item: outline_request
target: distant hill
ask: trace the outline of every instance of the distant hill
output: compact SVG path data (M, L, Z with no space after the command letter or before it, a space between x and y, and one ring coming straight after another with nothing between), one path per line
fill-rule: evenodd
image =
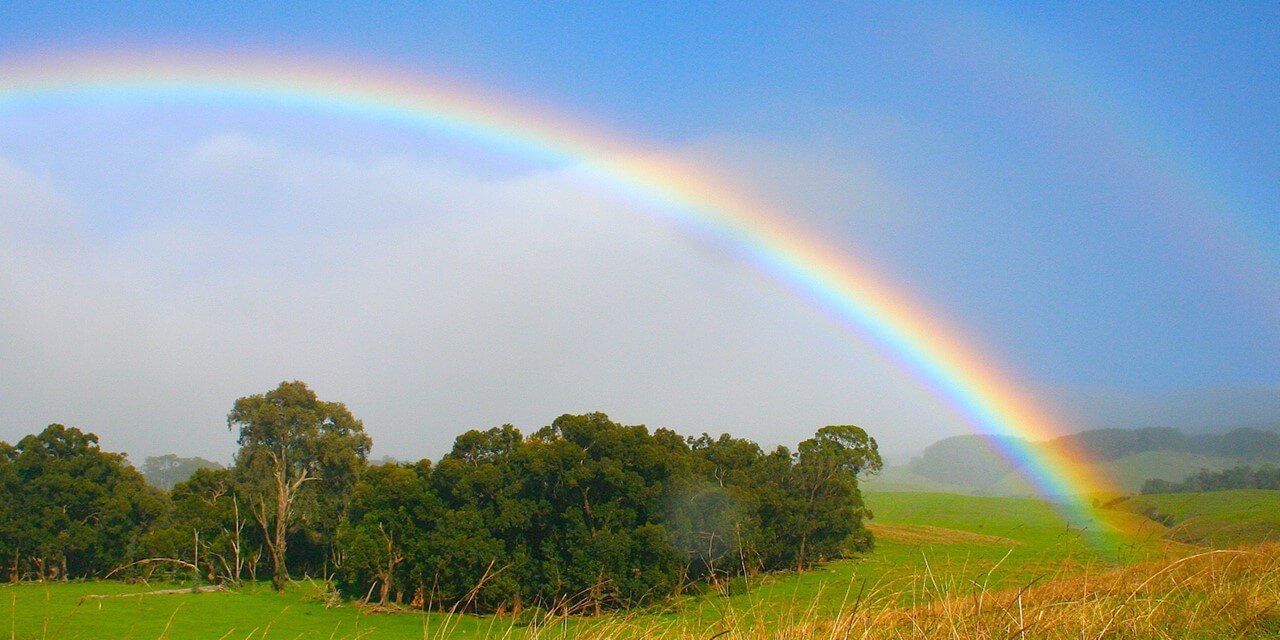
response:
M1145 451L1102 463L1103 473L1115 482L1119 490L1128 493L1138 493L1146 480L1156 478L1172 482L1180 480L1202 469L1220 471L1240 465L1239 459L1202 455L1181 451ZM1023 495L1031 491L1022 475L1016 472L1011 472L998 482L982 491L992 495Z
M920 455L909 463L910 469L920 476L939 482L960 486L985 487L996 483L1017 468L998 452L1025 448L1027 440L1016 437L965 435L946 439L929 446Z
M188 480L198 469L223 469L222 464L199 457L181 457L174 454L168 454L160 456L150 456L146 458L140 471L147 482L154 486L167 491L172 490L176 484Z
M860 479L860 485L864 490L879 492L932 492L969 494L974 492L972 487L942 482L923 476L915 472L909 464L887 467L875 474Z
M1198 427L1191 427L1180 429L1185 433L1190 435L1203 434L1220 434L1243 429L1254 429L1263 431L1280 432L1280 422L1258 422L1260 423L1237 424L1224 424L1210 425Z
M1062 446L1086 452L1095 460L1102 463L1105 471L1115 479L1121 490L1137 493L1145 480L1153 478L1177 481L1202 469L1221 470L1244 464L1280 463L1280 432L1254 428L1241 428L1223 433L1185 433L1173 428L1154 427L1139 429L1101 429L1074 434L1048 442L1048 446ZM886 469L866 483L868 490L946 491L991 495L1026 495L1032 490L1023 479L1017 464L1002 456L998 451L1019 450L1033 445L1021 438L963 435L944 439L929 446L908 464Z

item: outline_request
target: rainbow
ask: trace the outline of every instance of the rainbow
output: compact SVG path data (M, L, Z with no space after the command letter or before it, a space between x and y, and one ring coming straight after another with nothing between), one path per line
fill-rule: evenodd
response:
M434 79L336 63L220 54L216 56L83 54L0 61L0 111L72 100L131 101L168 100L275 106L337 114L438 131L522 157L573 166L610 193L644 202L649 209L681 226L725 241L749 262L828 315L912 374L980 433L1020 436L1031 441L1046 440L1068 432L992 363L970 347L932 313L868 268L815 238L704 170L645 150L599 130ZM1026 447L1001 440L1001 454L1024 470L1027 480L1040 494L1063 497L1075 516L1087 518L1084 497L1108 492L1111 485L1080 452Z

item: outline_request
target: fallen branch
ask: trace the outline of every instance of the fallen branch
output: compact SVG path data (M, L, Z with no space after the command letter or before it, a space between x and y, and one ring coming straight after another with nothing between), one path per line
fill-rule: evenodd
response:
M224 585L207 585L207 586L173 589L159 590L144 592L125 593L115 594L91 594L83 596L83 599L102 599L132 597L148 596L155 595L170 595L229 591L228 587Z
M191 563L179 559L167 558L149 558L128 563L114 569L106 575L103 579L108 579L117 572L132 567L145 564L158 563L172 563L181 565L189 568L198 571L198 567Z

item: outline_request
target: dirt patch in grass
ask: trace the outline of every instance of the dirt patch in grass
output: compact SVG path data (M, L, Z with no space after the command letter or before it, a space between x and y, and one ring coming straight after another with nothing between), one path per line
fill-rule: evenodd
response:
M868 527L877 539L911 545L937 544L944 545L979 544L1012 547L1023 543L1008 538L928 525L915 525L870 523Z

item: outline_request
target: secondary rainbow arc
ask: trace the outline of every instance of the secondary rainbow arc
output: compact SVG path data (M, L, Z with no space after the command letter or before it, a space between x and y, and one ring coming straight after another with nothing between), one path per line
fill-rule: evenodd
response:
M1065 432L1054 419L942 322L866 266L859 264L707 173L675 159L648 153L586 126L534 110L503 107L503 102L441 81L325 62L289 61L266 57L88 53L0 62L0 114L4 109L63 100L151 100L240 101L331 112L440 130L527 157L572 164L598 185L653 205L648 208L684 225L729 241L742 256L894 359L982 433L1015 435L1041 441ZM1109 490L1110 484L1080 452L1026 447L1001 439L1002 455L1018 465L1032 485L1044 495L1066 496L1076 515L1084 515L1083 496Z

